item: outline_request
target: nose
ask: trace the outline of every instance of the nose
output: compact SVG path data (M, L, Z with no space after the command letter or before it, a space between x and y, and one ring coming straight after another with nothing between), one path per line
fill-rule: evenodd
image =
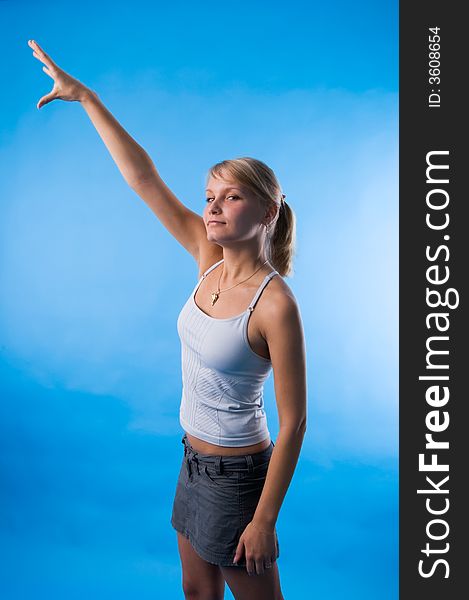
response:
M220 211L220 206L217 199L215 199L210 203L209 208L209 214L219 213Z

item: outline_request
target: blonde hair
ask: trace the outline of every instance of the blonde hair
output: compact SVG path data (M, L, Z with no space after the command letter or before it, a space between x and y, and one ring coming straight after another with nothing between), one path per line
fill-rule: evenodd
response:
M248 157L223 160L211 167L208 172L207 181L210 177L221 178L227 174L235 181L251 190L266 208L270 208L272 204L276 205L278 210L267 231L266 240L266 252L268 259L276 270L283 276L290 276L293 272L293 258L296 248L296 217L290 206L286 203L279 183L272 169L260 160Z

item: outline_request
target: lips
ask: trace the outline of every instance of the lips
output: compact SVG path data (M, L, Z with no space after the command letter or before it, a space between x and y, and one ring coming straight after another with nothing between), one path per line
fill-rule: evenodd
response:
M208 225L213 224L225 224L224 222L216 221L212 220L208 222Z

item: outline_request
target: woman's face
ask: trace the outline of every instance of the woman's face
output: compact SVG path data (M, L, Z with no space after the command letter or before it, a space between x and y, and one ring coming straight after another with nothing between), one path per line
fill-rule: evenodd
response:
M226 178L221 179L210 177L206 188L206 205L203 213L203 217L207 232L207 239L221 245L225 242L248 240L260 234L264 228L266 210L252 192L232 179Z

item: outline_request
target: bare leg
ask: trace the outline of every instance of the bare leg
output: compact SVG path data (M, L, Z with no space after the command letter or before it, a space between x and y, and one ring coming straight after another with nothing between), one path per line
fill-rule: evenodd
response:
M189 541L183 534L177 532L179 552L182 566L183 578L182 584L184 593L186 600L223 600L224 596L225 584L222 573L219 567L204 560L196 553Z
M219 567L225 579L236 600L251 600L254 598L257 600L284 600L281 590L277 561L273 561L272 568L265 570L263 574L255 574L249 575L246 568L238 567Z

